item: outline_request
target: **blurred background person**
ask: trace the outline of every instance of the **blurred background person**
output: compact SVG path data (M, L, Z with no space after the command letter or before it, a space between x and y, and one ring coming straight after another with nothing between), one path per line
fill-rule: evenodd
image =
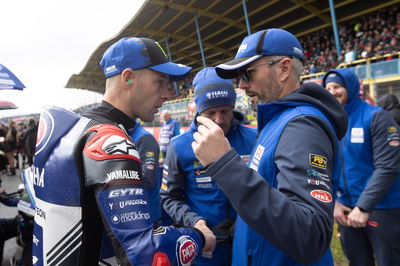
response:
M160 146L160 150L162 154L162 162L166 157L166 153L171 139L175 136L179 135L180 133L180 129L179 122L171 118L171 113L167 110L163 110L160 116L160 120L161 124L159 142Z
M400 107L399 100L396 95L392 94L385 94L378 100L377 105L383 108L391 113L394 119L397 123L399 126L400 124Z
M5 153L7 158L8 164L9 169L7 174L11 176L15 176L15 154L17 150L17 129L15 121L11 120L9 120L8 129L5 139L4 145Z

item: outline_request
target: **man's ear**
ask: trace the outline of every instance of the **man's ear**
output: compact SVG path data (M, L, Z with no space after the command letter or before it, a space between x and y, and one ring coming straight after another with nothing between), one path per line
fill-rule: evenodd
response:
M292 62L290 58L284 58L280 63L279 61L280 80L281 82L285 82L289 78L292 71Z
M121 81L123 85L125 85L130 86L134 81L135 74L133 70L128 68L128 69L123 70L123 72L121 74Z

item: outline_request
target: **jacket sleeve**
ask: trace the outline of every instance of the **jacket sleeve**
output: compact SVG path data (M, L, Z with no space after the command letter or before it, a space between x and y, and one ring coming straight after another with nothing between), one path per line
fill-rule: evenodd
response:
M155 254L165 253L172 265L179 265L192 262L200 251L203 242L202 237L196 230L190 228L160 227L154 229L151 219L148 192L144 185L139 155L130 138L118 127L109 125L98 125L88 130L91 134L83 150L83 164L86 187L93 190L95 200L107 234L110 239L116 255L118 263L122 265L151 265ZM191 252L185 252L188 248Z
M385 196L390 188L396 181L400 172L400 147L398 144L400 140L399 135L399 127L387 111L379 111L373 117L371 123L371 133L372 149L375 169L365 188L361 194L356 204L359 207L368 211L372 211L375 207Z
M200 219L205 219L196 213L191 211L190 207L185 203L185 194L184 190L185 180L187 177L185 172L180 165L177 153L175 149L175 144L172 142L167 151L167 156L164 165L163 179L161 188L160 192L161 202L164 209L167 213L175 222L179 224L188 226L192 226Z
M331 182L334 154L334 149L336 141L333 131L320 119L313 117L300 117L288 123L283 132L275 150L274 162L278 170L276 180L278 184L276 189L269 184L259 173L247 167L234 150L230 151L209 167L207 171L227 196L242 219L254 230L293 259L300 263L309 264L314 262L321 258L328 248L331 240L333 220L332 216L334 204L332 198L332 187ZM319 156L326 159L318 169L309 164L313 155ZM309 170L316 170L319 174L309 175ZM263 143L266 147L269 143ZM259 169L264 166L259 165Z
M148 188L152 188L156 182L157 174L159 163L159 145L152 135L143 135L136 144L139 155L141 160L142 166L142 170L147 189Z

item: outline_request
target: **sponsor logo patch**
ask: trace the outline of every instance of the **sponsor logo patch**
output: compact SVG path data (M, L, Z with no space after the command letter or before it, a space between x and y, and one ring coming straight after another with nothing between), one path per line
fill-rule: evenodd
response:
M47 110L43 110L40 116L40 117L37 134L35 155L39 154L46 146L50 139L53 133L55 124L54 122L54 118L52 116Z
M397 131L396 127L392 126L390 127L388 127L388 132L391 133L397 132Z
M140 162L139 155L132 141L121 129L116 126L110 125L98 125L89 129L88 132L97 132L87 143L84 148L84 154L90 158L98 161L112 159L130 159L135 161Z
M329 185L325 182L321 180L311 179L307 179L307 183L311 185L320 186L324 186L328 189L330 189Z
M330 193L324 190L312 190L310 193L311 196L320 201L325 203L329 203L332 202L332 197Z
M139 212L134 211L134 212L125 213L120 215L120 222L124 223L139 220L146 220L150 219L150 214L148 213L143 213L139 211Z
M196 178L196 182L199 183L211 182L211 177L209 176L205 176L207 177L198 177Z
M187 236L181 236L177 241L176 249L177 255L178 259L179 258L180 262L183 266L187 266L191 265L195 258L196 258L197 254L198 247L196 243L191 237Z
M125 206L140 205L146 205L147 203L147 201L140 199L135 199L137 200L133 200L121 201L119 202L119 206L121 209L127 207Z
M258 146L254 155L254 159L255 158L259 160L261 160L261 158L264 152L265 149L266 148L261 145L258 145Z
M396 140L391 140L391 142L390 140L388 144L391 146L396 147L400 145L400 141Z
M364 143L364 135L363 128L352 128L351 131L351 143Z
M132 179L135 180L140 180L139 174L140 173L134 170L118 170L106 174L107 176L108 181L111 180Z
M322 173L319 172L315 170L307 170L306 173L307 171L307 176L313 176L318 177L326 181L330 181L329 175Z
M127 188L125 189L119 189L111 190L109 193L108 198L115 198L123 196L141 195L140 196L144 195L143 190L142 188Z
M154 157L154 152L146 152L146 157Z
M323 156L315 154L310 153L309 156L309 163L310 165L318 168L325 169L327 168L327 158Z

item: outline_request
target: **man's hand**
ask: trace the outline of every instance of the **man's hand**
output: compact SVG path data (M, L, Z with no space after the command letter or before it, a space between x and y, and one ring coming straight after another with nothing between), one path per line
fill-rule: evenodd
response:
M227 152L231 149L231 147L227 139L225 138L223 130L216 124L211 120L205 117L197 116L197 122L201 124L198 127L198 131L193 134L194 142L192 142L192 147L195 154L198 159L203 166L206 166L218 160Z
M214 251L216 243L216 238L212 231L207 227L206 222L205 220L201 219L199 220L198 220L194 226L196 229L200 230L203 234L205 239L205 243L203 248L203 252L207 253L211 253Z
M356 207L349 213L347 221L347 226L351 226L356 228L365 227L366 227L368 219L369 219L369 213L365 212L363 212L357 207Z
M335 202L334 213L334 218L335 222L343 226L348 226L348 223L346 213L350 213L351 211L351 209L342 204L337 201Z

